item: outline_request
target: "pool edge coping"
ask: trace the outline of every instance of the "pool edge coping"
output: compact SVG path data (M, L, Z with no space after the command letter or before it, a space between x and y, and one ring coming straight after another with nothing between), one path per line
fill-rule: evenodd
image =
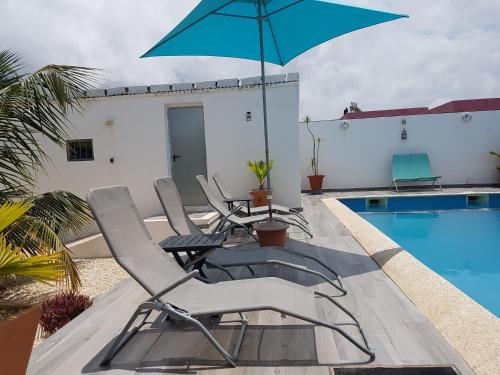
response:
M384 194L373 194L355 195L351 195L332 197L338 200L351 199L362 199L385 198L405 198L412 197L410 198L423 197L439 197L446 196L469 195L500 195L500 190L486 190L484 191L466 190L458 192L442 191L437 192L435 191L424 192L410 191L403 191L399 194L395 194L395 192L388 192Z
M336 198L327 198L322 200L329 210L333 213L356 240L411 301L438 330L472 369L478 375L493 375L500 366L500 320L490 312L465 294L449 282L430 269L367 221L343 204Z

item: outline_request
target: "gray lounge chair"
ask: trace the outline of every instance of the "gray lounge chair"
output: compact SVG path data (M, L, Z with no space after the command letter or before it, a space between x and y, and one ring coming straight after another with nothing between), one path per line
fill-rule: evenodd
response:
M215 194L210 187L206 179L203 175L198 175L196 178L208 202L220 215L219 219L220 219L219 225L214 230L231 230L236 227L245 229L251 235L255 238L252 230L248 228L256 223L263 222L268 220L268 215L266 214L254 215L245 217L241 217L235 214L241 207L242 205L236 207L232 210L229 210ZM273 220L285 223L297 227L306 233L312 238L313 236L306 224L292 217L278 214L273 214Z
M212 173L212 177L218 189L222 196L226 200L233 200L238 199L230 194L222 180L221 174L214 172L216 173ZM307 219L295 209L272 203L273 212L281 214L289 215L293 215L299 218L306 224L308 224ZM254 215L257 214L264 214L268 212L268 206L261 207L250 207L250 214Z
M194 265L198 262L208 261L207 266L215 266L218 268L247 267L252 275L256 276L251 266L258 265L278 265L315 275L326 281L344 295L347 293L338 274L326 264L314 257L294 251L290 249L284 249L277 247L268 247L252 249L227 249L223 247L219 247L205 252L197 259L190 263ZM162 206L169 222L172 228L178 235L186 236L203 233L189 218L184 209L179 192L173 178L169 177L163 177L154 179L154 186ZM320 265L330 273L334 275L334 280L321 273L300 265L304 258L309 259Z
M196 279L197 271L186 273L173 258L163 251L152 239L134 204L127 188L122 185L104 188L92 189L87 196L87 201L90 207L114 258L151 296L139 306L104 356L100 366L108 366L113 357L127 342L136 333L146 324L151 324L147 320L153 311L163 313L171 319L185 322L201 332L231 367L235 367L244 336L248 320L244 313L256 311L271 311L291 316L318 326L329 328L337 332L373 360L375 356L359 323L354 316L341 305L328 295L294 283L275 278L265 278L230 281L208 284ZM201 318L208 316L230 314L239 314L241 327L234 350L231 354L227 351L204 325ZM343 330L342 326L320 320L316 314L316 301L319 297L328 300L353 320L351 324L357 327L361 335L361 341L356 339Z

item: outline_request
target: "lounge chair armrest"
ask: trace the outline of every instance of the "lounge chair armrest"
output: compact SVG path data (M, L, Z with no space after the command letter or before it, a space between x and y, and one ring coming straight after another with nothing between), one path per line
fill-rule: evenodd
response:
M310 271L307 267L300 265L292 263L290 263L278 260L270 260L266 262L269 263L273 264L280 265L293 269L305 271Z
M232 214L236 212L242 208L242 207L246 205L246 202L243 202L241 203L231 210L230 213Z
M243 202L230 211L227 215L221 215L220 219L225 219L231 216L236 212L247 203Z
M235 264L226 264L222 263L221 266L226 267L235 267L248 266L267 265L265 264L279 265L302 271L312 273L317 272L309 269L305 266L293 263L289 263L284 261L279 260L267 259L269 260L251 261L243 262Z
M194 270L186 274L186 276L174 283L168 286L164 289L147 300L148 301L154 301L158 299L167 293L172 290L193 278L199 275L199 271L198 270Z

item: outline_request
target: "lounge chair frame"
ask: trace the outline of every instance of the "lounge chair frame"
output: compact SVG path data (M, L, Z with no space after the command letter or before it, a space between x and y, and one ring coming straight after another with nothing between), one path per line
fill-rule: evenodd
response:
M100 363L101 367L107 367L113 358L128 341L147 323L147 319L153 311L161 312L172 319L187 322L200 331L220 354L230 367L236 367L239 354L248 322L245 313L271 310L286 316L287 315L315 325L325 327L337 332L362 352L369 356L369 361L375 360L375 354L359 322L353 314L327 294L315 291L316 296L326 299L342 311L351 319L353 323L343 323L343 325L351 325L356 326L362 336L362 342L358 341L337 325L317 319L272 307L266 308L247 309L243 311L237 311L223 308L213 311L214 315L220 315L236 313L240 315L241 327L235 347L231 355L197 317L184 310L176 308L170 304L161 302L159 298L191 279L199 276L198 270L194 270L186 275L184 279L174 284L168 286L163 290L140 304L111 346ZM134 279L140 283L138 278L119 262L122 267L129 272ZM129 331L140 315L144 315L140 322ZM208 312L200 317L212 314Z
M236 215L236 212L241 209L244 203L237 206L232 210L228 210L220 200L216 196L210 188L204 175L198 175L196 178L208 202L219 214L219 224L214 229L214 231L231 231L236 228L242 228L247 231L247 233L257 240L253 233L252 225L256 223L267 221L268 215L264 214L246 217L240 217ZM314 237L311 232L304 223L292 217L288 217L278 214L273 214L273 220L294 226L300 229L312 238Z
M272 208L274 213L289 215L294 215L306 224L308 224L307 220L298 210L279 205L272 204ZM215 172L212 175L213 180L220 193L224 199L236 199L228 191L219 173ZM250 209L250 214L259 214L266 213L268 209L266 205L266 207L254 207Z
M278 247L272 247L273 251L286 253L288 255L295 255L315 262L320 265L335 276L335 281L329 278L323 273L310 269L304 266L275 259L257 260L252 261L236 262L238 261L217 262L210 258L211 251L204 252L201 256L186 263L184 268L187 272L191 266L196 266L197 270L201 268L200 263L205 263L207 266L219 269L229 276L230 279L234 280L236 279L228 269L229 268L240 267L245 267L250 273L253 278L257 274L253 271L252 266L265 265L280 266L310 274L322 279L340 292L342 293L334 297L336 297L347 295L347 291L343 285L341 277L333 269L317 258L288 249L282 249ZM225 247L220 247L223 249L234 253L234 251Z
M391 185L391 191L394 188L396 192L400 191L401 186L398 186L398 183L402 183L421 182L431 182L432 180L432 184L428 187L430 188L434 187L437 184L441 191L443 190L442 186L439 180L442 177L434 177L426 178L404 179L393 179Z
M268 265L281 266L311 274L316 276L322 279L339 291L341 296L346 295L347 291L343 285L341 278L336 271L317 258L288 249L284 249L277 247L272 247L272 252L283 252L287 254L311 260L320 265L329 272L335 276L335 280L333 280L322 273L297 264L287 262L277 259L257 259L253 261L239 262L233 260L224 262L217 262L210 258L210 255L214 253L215 249L203 251L202 255L190 256L190 261L186 263L182 262L176 257L179 264L188 272L192 267L200 270L203 264L216 268L224 272L232 279L234 278L228 268L239 267L246 267L254 278L256 275L251 267L259 265ZM203 232L191 222L182 205L180 195L172 177L163 177L154 179L154 186L163 209L172 228L178 235L203 234ZM222 246L220 248L225 250L234 254L234 251ZM196 247L192 249L186 248L186 252L191 251L197 253ZM219 228L215 227L214 233ZM166 202L169 198L172 202ZM163 195L168 193L168 197ZM178 217L173 217L176 213ZM249 229L245 226L245 230Z

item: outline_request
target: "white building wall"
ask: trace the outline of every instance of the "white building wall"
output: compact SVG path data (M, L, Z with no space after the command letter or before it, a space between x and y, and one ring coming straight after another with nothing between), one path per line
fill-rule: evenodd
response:
M452 113L346 120L318 121L310 124L311 130L322 139L320 154L320 172L326 175L324 188L335 189L371 187L389 187L392 178L391 167L392 155L398 153L428 153L434 174L443 176L442 184L491 184L500 182L496 167L497 159L489 155L490 150L500 150L500 111L471 112L472 119L469 123L462 120L462 113ZM310 189L307 176L310 172L310 160L312 152L312 141L305 124L300 123L300 144L302 189ZM401 140L402 122L403 117L407 120L408 140ZM340 127L342 122L347 122L350 126L345 130Z
M45 146L53 163L47 165L46 173L38 176L38 191L68 190L84 198L90 188L120 184L128 186L143 217L161 214L161 208L153 188L153 178L170 174L170 158L166 110L172 106L202 105L204 109L205 132L208 175L216 171L222 174L230 191L238 196L247 196L249 191L257 185L255 178L245 165L248 159L265 159L262 114L261 88L257 86L222 89L195 90L183 92L156 94L130 95L96 98L90 108L82 116L74 115L71 119L73 126L70 139L92 138L94 145L94 161L68 162L65 151L49 143ZM268 88L269 125L271 157L276 161L272 176L276 202L293 207L301 207L298 143L299 91L298 82L274 84ZM246 122L245 116L247 111L252 111L252 122ZM108 120L114 121L112 126L105 125ZM110 163L109 158L114 158L114 163Z

